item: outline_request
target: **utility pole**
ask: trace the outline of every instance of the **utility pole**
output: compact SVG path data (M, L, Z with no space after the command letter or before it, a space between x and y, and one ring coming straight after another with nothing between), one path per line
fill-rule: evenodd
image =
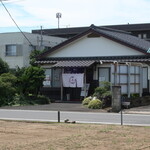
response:
M43 30L41 25L41 34L40 47L41 51L43 47Z
M62 16L62 14L60 13L56 13L56 18L58 18L58 30L59 28L59 20Z

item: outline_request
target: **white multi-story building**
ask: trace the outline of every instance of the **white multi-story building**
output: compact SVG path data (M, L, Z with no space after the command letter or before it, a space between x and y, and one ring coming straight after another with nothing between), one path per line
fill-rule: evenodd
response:
M13 69L13 68L20 67L24 67L29 66L29 58L31 51L35 50L36 49L38 50L49 49L58 44L62 42L67 39L63 38L50 36L41 35L39 34L35 34L24 32L25 33L16 32L13 32L9 33L0 33L0 56L4 61L8 63L9 67Z

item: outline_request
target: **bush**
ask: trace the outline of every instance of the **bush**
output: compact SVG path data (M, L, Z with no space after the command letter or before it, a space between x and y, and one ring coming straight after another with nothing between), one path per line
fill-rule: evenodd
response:
M13 75L9 73L2 73L4 74L0 75L0 106L11 105L13 105L13 99L15 95L16 91L15 83L16 81L16 77Z
M33 100L28 96L26 96L22 94L18 95L17 93L16 96L15 96L13 101L14 103L14 105L34 105L35 104Z
M98 97L96 98L101 98L104 93L107 92L107 91L108 90L103 87L97 87L95 90L94 96Z
M82 102L83 105L88 105L89 103L92 99L92 97L89 97L85 98Z
M91 100L88 105L88 108L94 109L98 109L102 108L102 101L98 99L94 99L96 100Z
M103 107L107 107L111 106L111 100L112 94L110 90L110 83L105 81L100 83L101 86L96 88L95 90L95 94L94 92L93 96L97 97L97 98L102 100L103 103Z
M22 94L20 95L16 94L16 95L13 102L14 102L15 105L19 105L17 104L22 105L27 105L42 104L49 104L50 103L50 99L47 97L43 95L40 95L36 96L30 95L26 96Z
M100 81L100 86L103 87L108 91L110 90L111 83L107 81L102 81L101 83Z
M28 96L29 94L36 95L38 94L40 87L44 86L43 85L43 81L45 77L45 75L44 71L41 67L37 67L29 66L30 67L20 69L19 67L16 72L17 80L17 85L18 93L20 94L24 94L22 95Z
M35 103L40 104L49 104L51 102L49 98L46 96L42 95L38 95L35 101Z
M131 96L131 98L139 98L140 97L139 93L132 93Z
M0 74L7 73L9 72L9 67L7 63L0 58Z

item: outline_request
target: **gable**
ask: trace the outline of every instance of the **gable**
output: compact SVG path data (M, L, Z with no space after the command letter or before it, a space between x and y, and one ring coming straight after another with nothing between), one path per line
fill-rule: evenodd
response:
M64 47L60 48L46 56L49 57L87 57L104 56L126 56L139 55L143 55L145 54L136 50L121 44L113 41L101 36L100 37L92 36L85 36L83 37L78 39L69 44Z

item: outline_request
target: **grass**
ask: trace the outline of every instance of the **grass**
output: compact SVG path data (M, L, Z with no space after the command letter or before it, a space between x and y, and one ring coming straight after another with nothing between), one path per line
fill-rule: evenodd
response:
M23 122L5 121L0 121L0 137L2 137L0 141L0 150L28 150L26 149L35 150L92 150L90 149L99 150L138 150L150 150L150 145L149 141L150 139L150 127L126 126L109 125L87 124L76 124L54 123Z

